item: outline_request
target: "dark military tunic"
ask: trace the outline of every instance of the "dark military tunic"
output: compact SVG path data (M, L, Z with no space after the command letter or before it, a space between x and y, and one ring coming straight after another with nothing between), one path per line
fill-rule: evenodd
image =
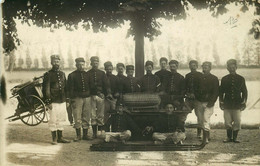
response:
M118 89L119 93L124 94L126 89L126 79L127 77L123 75L119 75L119 73L117 76L119 84Z
M97 95L99 93L107 94L111 93L110 86L109 87L109 82L105 73L105 72L98 69L91 69L85 74L87 74L86 78L88 82L90 89L90 95Z
M171 115L165 114L161 114L163 115L160 115L156 122L155 122L153 126L154 130L154 132L167 133L171 132L175 132L176 131L177 123L177 119L176 115L172 114Z
M177 95L184 96L185 90L185 86L184 77L180 74L176 72L172 72L170 76L168 78L166 86L167 91L165 92L171 95Z
M45 73L44 75L42 87L44 88L42 90L44 98L48 100L51 100L52 103L62 103L66 101L66 78L65 73L59 70L57 70L51 69L51 70Z
M194 72L191 72L187 74L186 73L185 80L185 87L186 93L190 93L194 94L198 92L199 82L200 78L202 77L202 73L201 72L197 72L198 71Z
M215 103L218 97L219 91L219 82L217 77L211 74L203 74L199 81L198 93L195 93L195 96L198 101L203 102L208 102L207 106L210 107L214 106Z
M134 77L127 77L125 83L125 93L130 93L139 92L140 90L140 85L138 83L138 79Z
M111 94L114 95L119 92L119 81L117 77L118 76L116 76L112 74L106 74L106 75L108 79L111 91Z
M162 85L161 88L162 86L162 90L166 92L167 91L166 86L166 85L168 78L171 74L171 72L165 69L166 70L162 70L155 72L155 76L156 74L159 78Z
M248 92L247 93L247 88L245 83L245 79L241 76L237 74L231 74L224 76L221 81L219 100L222 102L224 102L224 108L227 109L240 109L242 105L241 104L242 102L247 100Z
M122 132L126 130L129 130L136 133L141 133L141 131L134 121L132 119L128 114L124 112L122 115L118 114L119 113L113 114L112 114L105 125L105 131L108 132L109 132L109 128L111 125L111 131L114 132Z
M141 92L147 92L151 93L158 92L161 90L161 83L159 77L153 74L147 74L145 75L140 79L139 84L141 88Z
M86 76L86 71L82 71L76 70L69 74L67 84L68 93L68 97L71 99L78 97L83 98L89 97L90 95L88 81Z

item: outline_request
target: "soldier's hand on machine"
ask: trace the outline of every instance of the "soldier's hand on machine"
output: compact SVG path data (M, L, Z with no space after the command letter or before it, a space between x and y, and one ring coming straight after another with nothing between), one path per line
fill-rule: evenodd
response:
M153 132L153 127L152 126L148 126L142 131L142 135L145 136L146 136Z
M219 106L221 110L224 110L224 102L219 102Z
M105 99L103 98L105 97L103 93L99 92L98 91L97 96L100 97L101 99Z
M245 110L246 106L246 102L244 100L241 104L241 108L240 109L241 111Z

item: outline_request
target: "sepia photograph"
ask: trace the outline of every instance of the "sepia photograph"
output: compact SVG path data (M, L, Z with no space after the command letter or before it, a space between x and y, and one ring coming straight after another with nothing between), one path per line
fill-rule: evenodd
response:
M213 166L260 165L260 0L86 0L0 0L1 33L0 62L0 166L153 166L192 165Z

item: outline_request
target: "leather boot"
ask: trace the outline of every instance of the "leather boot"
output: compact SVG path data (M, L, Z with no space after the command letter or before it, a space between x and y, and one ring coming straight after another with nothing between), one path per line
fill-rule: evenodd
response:
M77 128L75 129L76 133L76 139L75 137L74 142L77 142L81 140L81 129L79 128Z
M202 138L201 133L201 128L197 128L197 136L200 140Z
M63 138L62 134L62 130L58 130L57 132L58 136L58 138L57 142L60 143L70 143L70 141Z
M88 129L83 129L83 135L82 139L85 140L93 140L87 136L88 134Z
M235 130L234 132L233 130L233 142L235 143L239 143L241 142L237 140L237 137L239 130Z
M52 143L50 144L54 145L57 145L57 136L56 131L53 131L51 132L52 136Z
M226 130L227 134L227 139L223 140L223 143L226 143L233 142L232 137L232 129L228 129Z
M97 125L92 125L93 135L94 140L96 137L97 139Z

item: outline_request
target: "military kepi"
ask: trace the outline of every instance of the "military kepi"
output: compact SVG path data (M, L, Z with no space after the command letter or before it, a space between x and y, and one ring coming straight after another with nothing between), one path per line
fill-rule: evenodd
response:
M132 65L127 65L126 68L126 70L134 70L134 66Z
M90 59L91 62L98 61L99 63L99 57L97 56L92 56Z
M76 63L85 62L84 58L80 57L78 58L76 58L75 61Z
M211 62L206 61L204 62L203 62L202 66L207 66L211 67L212 63L211 65Z
M174 64L178 66L179 64L180 63L176 60L172 60L168 63L170 64Z
M237 61L234 59L230 59L227 61L227 65L233 65L231 64L237 65Z
M147 66L151 65L153 68L153 62L151 61L146 61L145 66Z
M113 65L112 64L110 61L108 61L104 63L104 67L106 68Z
M122 63L118 63L116 66L117 68L121 66L121 67L125 68L124 64Z
M51 60L52 61L57 60L61 60L60 59L59 55L52 55L50 56Z

